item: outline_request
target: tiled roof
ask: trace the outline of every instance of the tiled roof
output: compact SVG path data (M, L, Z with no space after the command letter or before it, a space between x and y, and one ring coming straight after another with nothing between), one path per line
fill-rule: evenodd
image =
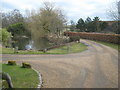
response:
M116 21L98 21L101 22L105 22L109 24L107 25L113 25L111 24L118 22Z

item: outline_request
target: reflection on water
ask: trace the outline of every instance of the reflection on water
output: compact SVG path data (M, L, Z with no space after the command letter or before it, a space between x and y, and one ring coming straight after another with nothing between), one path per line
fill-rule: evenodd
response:
M44 37L42 38L37 39L39 40L34 40L33 45L33 49L38 50L42 50L48 47L50 47L50 43L48 39Z
M18 47L19 50L25 50L25 46L29 44L29 40L30 42L29 38L19 38L19 40L18 38L15 46Z
M26 38L18 38L16 41L18 42L14 45L13 46L12 44L13 48L18 47L19 50L42 50L58 45L63 44L69 41L67 40L69 39L64 38L60 37L62 38L51 37L53 38L47 37L41 37L39 38L32 38L34 39Z
M17 40L17 44L16 47L17 45L20 50L42 50L48 47L52 46L52 45L48 39L44 37L42 38L40 38L36 40L31 40L27 38L20 38Z

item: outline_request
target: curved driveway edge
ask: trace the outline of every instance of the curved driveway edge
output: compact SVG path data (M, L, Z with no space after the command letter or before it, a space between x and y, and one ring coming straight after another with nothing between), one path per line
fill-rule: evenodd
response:
M37 88L41 88L42 84L42 77L41 73L36 70L33 68L32 68L38 75L39 83Z

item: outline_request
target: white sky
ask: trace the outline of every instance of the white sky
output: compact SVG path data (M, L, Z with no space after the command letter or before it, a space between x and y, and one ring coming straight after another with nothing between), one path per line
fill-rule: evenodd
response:
M46 0L49 1L55 2L55 5L63 9L68 19L68 21L73 20L76 22L79 21L77 20L81 18L85 19L89 16L90 17L93 19L93 17L98 16L99 16L101 20L111 20L108 17L106 11L107 13L107 10L110 6L115 0ZM41 7L42 3L44 0L0 0L0 1L2 4L2 11L5 12L15 9L19 9L22 13L27 9L39 9L37 8Z

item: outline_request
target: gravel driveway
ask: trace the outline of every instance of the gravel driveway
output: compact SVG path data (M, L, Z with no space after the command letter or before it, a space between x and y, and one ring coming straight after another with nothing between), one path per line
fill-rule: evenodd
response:
M81 42L87 45L88 45L88 50L84 51L85 52L71 54L63 55L3 55L3 62L5 62L8 60L15 60L19 63L23 62L21 61L28 62L34 67L34 68L40 72L41 72L43 81L43 87L46 88L118 88L118 54L117 50L111 48L94 42L89 40L83 40L82 38Z

